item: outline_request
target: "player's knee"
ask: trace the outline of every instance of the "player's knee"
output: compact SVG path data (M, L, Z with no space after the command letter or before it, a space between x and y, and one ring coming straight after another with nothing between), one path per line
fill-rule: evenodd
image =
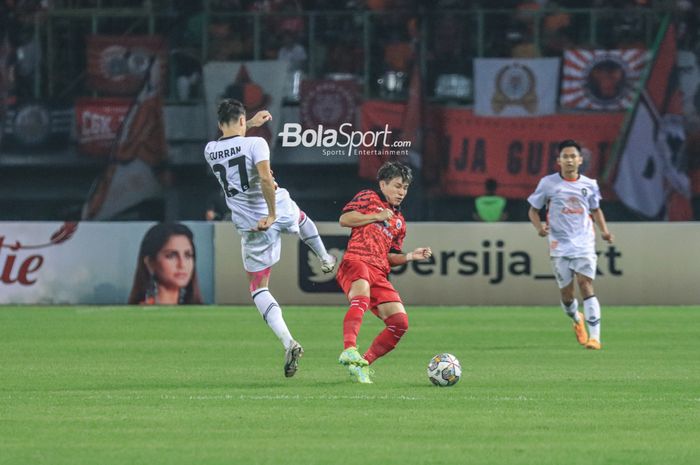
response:
M358 296L364 296L369 297L370 293L370 287L369 282L363 279L360 279L353 282L351 286L350 292L349 294L351 298Z
M396 338L399 339L408 331L409 323L407 314L403 312L399 312L388 317L385 321L388 329L393 332Z
M574 299L574 290L572 286L567 286L567 287L560 289L561 297L562 302L570 304Z
M584 297L593 294L593 283L591 278L584 276L578 276L577 281L579 288L581 292Z
M267 287L271 270L271 268L267 268L261 271L253 272L248 273L250 281L249 285L249 289L251 293L262 287Z

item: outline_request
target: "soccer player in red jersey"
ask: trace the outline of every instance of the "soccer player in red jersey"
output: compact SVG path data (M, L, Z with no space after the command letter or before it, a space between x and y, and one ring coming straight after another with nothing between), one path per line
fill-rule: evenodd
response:
M368 190L361 191L344 207L340 219L340 226L352 228L348 246L338 270L337 280L350 301L350 305L343 322L344 350L341 354L339 360L356 380L365 384L371 383L369 365L393 349L408 329L408 318L399 294L388 280L388 275L392 266L402 265L413 260L429 259L432 253L430 247L421 247L405 254L401 250L406 231L405 219L398 208L405 197L412 178L411 168L396 162L387 162L378 171L379 192ZM357 346L357 340L364 313L369 309L385 322L386 327L375 339L364 355L360 355Z

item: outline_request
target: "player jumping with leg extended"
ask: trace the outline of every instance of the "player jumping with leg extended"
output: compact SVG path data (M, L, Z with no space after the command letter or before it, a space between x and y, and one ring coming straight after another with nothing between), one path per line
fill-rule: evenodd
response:
M551 263L561 294L561 305L564 311L574 322L574 329L578 342L587 348L596 350L601 348L601 312L599 303L593 288L596 271L597 256L595 250L595 232L592 221L597 225L601 233L601 237L609 243L613 242L614 236L608 229L603 213L599 206L600 194L597 182L578 173L583 161L579 144L572 140L565 140L559 144L559 157L560 173L548 175L541 179L534 193L527 198L531 206L528 212L529 219L541 237L548 237ZM578 302L575 297L574 276L583 300L585 318L578 310ZM543 224L540 218L540 210L546 205L548 222ZM585 332L587 323L589 333Z
M312 220L302 212L291 198L287 190L277 186L270 167L270 152L266 141L259 137L245 137L246 128L260 126L272 118L268 111L261 111L247 122L244 105L237 100L225 99L218 106L218 123L223 135L218 140L209 142L205 149L205 157L219 181L226 197L226 202L232 213L232 220L241 237L243 263L249 278L251 295L256 306L265 321L285 347L284 375L291 378L296 373L299 359L303 354L302 346L294 340L286 324L280 306L268 289L271 267L280 260L281 244L281 233L296 233L311 248L321 261L321 269L325 272L331 272L335 266L336 259L328 253Z
M372 383L369 373L369 365L393 349L408 329L408 317L399 295L387 278L391 266L402 265L412 260L429 259L432 253L429 247L418 248L406 254L400 252L406 232L406 224L399 207L406 195L412 176L410 168L399 163L387 162L379 170L377 175L380 191L365 190L360 192L344 207L340 220L340 226L352 228L348 246L338 270L337 280L350 301L350 305L343 322L344 349L338 361L345 366L353 377L361 383ZM386 327L375 339L363 356L358 352L357 340L364 313L368 309L383 320Z

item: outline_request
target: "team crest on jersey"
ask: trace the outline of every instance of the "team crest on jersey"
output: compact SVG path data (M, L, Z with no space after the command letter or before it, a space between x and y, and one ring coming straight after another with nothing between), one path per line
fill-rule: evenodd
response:
M587 197L588 192L586 188L585 187L581 189L581 193L583 197Z
M397 219L396 224L396 228L400 230L402 227L402 221L399 219Z

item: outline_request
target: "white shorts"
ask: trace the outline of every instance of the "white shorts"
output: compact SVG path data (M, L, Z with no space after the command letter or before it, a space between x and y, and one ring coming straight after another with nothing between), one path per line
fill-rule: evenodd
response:
M597 259L596 255L589 257L578 257L574 258L566 257L550 257L552 267L558 285L560 289L565 287L571 283L575 272L595 280L596 275Z
M245 271L256 272L264 270L279 262L281 251L281 233L299 234L299 228L300 210L294 201L289 198L289 202L277 203L277 213L278 217L274 224L266 231L238 231L241 236L242 257Z

